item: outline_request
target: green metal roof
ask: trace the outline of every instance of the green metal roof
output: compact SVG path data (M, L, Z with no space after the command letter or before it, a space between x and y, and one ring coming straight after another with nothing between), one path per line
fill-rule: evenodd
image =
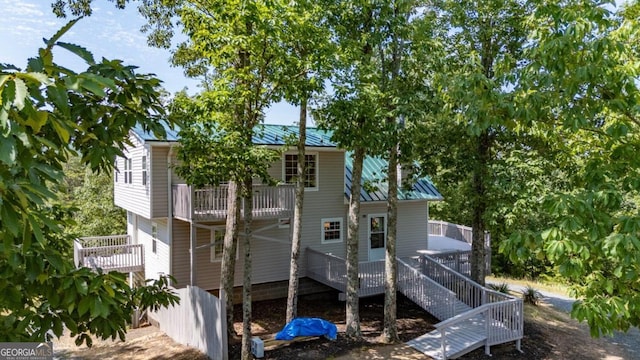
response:
M388 184L386 176L386 172L388 165L387 161L379 157L368 157L364 159L363 166L360 197L361 202L383 201L387 201ZM429 177L419 178L409 191L398 187L398 200L443 200L442 196L432 183ZM351 193L353 161L350 151L345 154L345 164L346 168L345 177L345 196L349 197Z
M289 138L297 138L299 133L298 126L286 125L281 125L265 124L257 126L254 131L253 143L259 145L271 145L280 146L285 144ZM331 132L324 131L313 127L307 127L306 139L305 143L307 147L327 147L334 148L338 146L331 140ZM157 138L151 133L145 132L139 127L134 128L134 133L141 139L145 141L160 141L177 142L179 139L179 127L170 128L165 124L166 138L162 139Z
M361 202L386 201L388 185L386 179L387 161L379 157L366 157L363 166L361 197ZM288 138L298 138L298 126L266 124L256 127L253 142L258 145L270 145L281 146L286 144ZM434 186L429 177L419 178L410 190L398 189L398 200L443 200L442 196ZM306 137L306 147L319 147L336 148L337 144L331 140L332 132L321 130L316 128L308 127ZM160 139L138 127L134 129L134 133L144 141L160 141L177 142L179 138L179 128L170 128L165 125L166 139ZM352 158L350 152L345 152L345 196L349 197L351 192L352 178Z

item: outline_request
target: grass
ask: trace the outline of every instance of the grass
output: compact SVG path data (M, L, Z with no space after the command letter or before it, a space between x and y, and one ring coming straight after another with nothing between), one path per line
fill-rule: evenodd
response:
M528 280L521 279L517 279L502 277L488 276L486 278L486 282L498 283L499 284L505 283L509 285L518 285L526 287L529 286L533 287L538 290L546 291L566 296L569 296L568 289L565 285L558 283L544 282Z

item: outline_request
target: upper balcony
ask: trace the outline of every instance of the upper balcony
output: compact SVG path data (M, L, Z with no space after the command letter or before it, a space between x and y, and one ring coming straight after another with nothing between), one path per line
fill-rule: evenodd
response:
M227 198L228 192L228 185L195 189L185 184L173 185L173 216L188 221L212 221L226 219L228 210ZM252 214L254 219L273 219L291 217L295 203L295 185L283 184L277 186L253 185L253 209ZM241 203L241 217L244 217L244 209Z
M104 272L116 271L123 272L135 272L144 270L144 249L142 244L132 244L130 235L112 235L110 236L82 237L74 241L74 262L77 267L88 267L96 270L100 269Z

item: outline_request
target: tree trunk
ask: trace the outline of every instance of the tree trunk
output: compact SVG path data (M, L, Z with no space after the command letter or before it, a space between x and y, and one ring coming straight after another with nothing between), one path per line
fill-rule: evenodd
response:
M301 236L301 223L303 211L303 204L305 187L306 171L305 151L306 135L307 100L306 98L301 101L299 120L299 138L297 146L298 153L297 158L297 167L298 175L296 183L296 192L292 236L289 283L286 316L286 323L292 321L297 315L297 307L299 275L299 263Z
M230 181L228 187L227 202L228 208L225 231L223 254L221 266L221 281L220 288L224 290L224 300L226 308L227 320L227 329L229 341L238 336L234 329L233 306L234 283L236 259L236 253L238 241L238 220L240 217L240 193L238 190L238 184L234 181Z
M251 288L252 274L251 242L252 238L252 228L253 192L251 171L244 180L243 192L244 204L244 239L243 243L244 251L244 265L243 288L243 320L242 343L242 360L248 360L254 359L251 353L251 326L252 304Z
M478 158L477 162L474 167L473 180L474 197L472 213L472 239L471 272L471 279L484 286L486 273L484 232L485 230L484 217L486 210L486 192L485 183L487 179L488 173L490 142L490 137L488 130L484 130L478 138L477 150Z
M388 173L387 228L387 233L385 259L385 295L384 318L384 328L382 336L384 342L398 342L398 338L396 322L397 298L397 268L396 255L397 233L397 212L398 190L398 149L397 144L393 144L389 150Z
M362 337L360 328L358 291L359 287L359 269L358 264L359 260L358 256L359 234L360 197L362 172L365 153L365 149L362 147L358 147L354 150L353 157L352 182L351 191L349 202L349 207L347 239L347 258L346 262L347 280L346 303L346 335L351 338L358 339Z

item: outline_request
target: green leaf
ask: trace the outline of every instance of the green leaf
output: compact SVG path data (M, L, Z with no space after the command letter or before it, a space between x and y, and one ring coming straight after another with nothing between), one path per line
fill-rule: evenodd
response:
M78 305L78 312L80 316L82 316L87 313L87 312L89 309L91 301L92 300L91 297L85 296L80 301Z
M24 108L27 95L28 94L27 87L23 80L19 78L14 79L15 85L15 91L14 106L19 109L17 110L21 110Z
M9 166L11 166L15 163L17 152L15 141L13 137L9 137L1 140L0 143L0 162L1 162Z
M82 17L80 17L70 21L66 24L60 29L49 39L44 39L43 37L43 40L46 45L48 49L51 49L60 38L68 31L69 31L72 26L79 21Z
M47 86L53 83L53 82L45 73L39 72L30 72L26 73L20 73L16 74L16 77L43 85Z
M86 62L90 65L94 65L95 61L91 52L89 52L86 48L77 45L64 42L57 42L56 45L68 50L73 53L82 58Z
M83 295L87 295L88 291L88 286L87 282L83 279L76 279L75 284L76 289L79 294L85 296Z
M60 138L63 142L68 143L71 135L69 131L58 121L53 121L51 122L56 132Z
M46 111L38 111L34 113L34 116L29 117L25 123L25 125L26 125L32 128L34 133L39 133L41 129L46 123L48 119L49 113Z

